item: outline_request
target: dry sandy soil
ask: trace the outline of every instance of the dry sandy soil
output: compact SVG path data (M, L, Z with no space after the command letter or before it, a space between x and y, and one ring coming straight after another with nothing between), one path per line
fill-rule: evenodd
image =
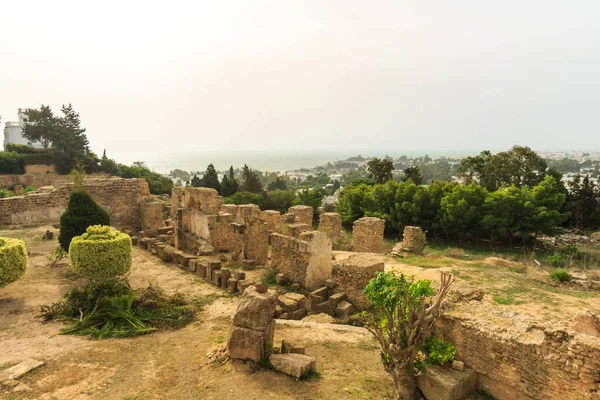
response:
M242 362L212 363L206 354L225 343L232 315L238 302L237 296L231 296L198 278L139 249L134 249L134 261L129 280L135 289L155 284L169 294L182 293L190 300L203 299L209 304L198 314L195 322L180 330L158 332L137 338L94 341L84 337L60 335L61 322L43 324L39 316L40 305L56 302L70 289L84 282L71 270L66 261L53 268L49 267L47 257L58 243L41 240L43 234L51 226L0 231L0 235L25 239L30 255L28 270L22 279L0 290L0 370L28 357L46 362L44 366L21 378L20 391L0 389L0 398L7 399L254 399L394 399L393 384L380 364L377 346L370 336L362 332L334 330L324 325L308 328L278 326L275 333L276 342L284 338L305 346L307 353L317 359L318 376L301 381ZM587 308L600 313L599 293L542 284L533 271L522 273L484 265L478 261L460 260L433 254L399 260L385 255L363 254L368 260L385 262L387 270L395 270L424 279L438 281L440 271L452 272L457 278L452 296L456 297L477 290L484 291L483 301L458 302L449 312L486 322L503 331L523 331L533 323L565 325L580 308ZM334 252L337 261L353 255L346 252ZM255 271L250 274L255 279L262 271Z
M377 347L370 336L361 333L338 331L325 328L305 328L277 327L275 337L276 342L284 338L306 346L307 353L317 359L318 376L305 381L299 381L273 371L256 369L249 363L237 362L220 365L211 362L205 354L226 341L229 325L238 299L171 265L165 264L153 256L136 248L130 280L133 287L143 287L151 283L160 287L170 294L180 292L193 299L210 297L215 300L199 313L195 322L180 330L160 332L132 339L113 339L94 341L87 338L57 334L63 324L56 322L45 324L38 318L40 305L56 302L71 288L82 283L65 262L54 268L48 268L47 256L58 243L40 240L44 231L52 227L40 227L18 230L0 231L0 235L23 238L31 255L27 272L22 279L0 290L0 367L14 364L25 358L33 358L45 361L45 365L21 379L25 392L0 391L0 399L213 399L393 399L392 384L379 362Z

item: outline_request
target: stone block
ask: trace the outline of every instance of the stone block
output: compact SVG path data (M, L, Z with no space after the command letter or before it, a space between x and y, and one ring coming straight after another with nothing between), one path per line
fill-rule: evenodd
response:
M243 271L238 270L234 270L233 273L232 272L234 278L238 280L242 280L246 279L246 273Z
M332 303L328 301L324 301L324 302L312 305L311 303L311 310L309 310L313 313L323 313L334 316L335 312L335 308Z
M444 369L438 366L427 366L422 374L417 377L418 386L425 397L429 400L461 400L474 391L477 383L477 375L474 370L467 368L463 371L457 371L453 369Z
M305 308L299 308L298 310L291 312L288 313L288 318L294 320L300 320L307 316L308 312L309 311Z
M227 289L228 287L227 283L231 276L231 273L229 269L224 268L222 269L221 270L221 287Z
M0 383L10 380L16 380L20 378L29 372L45 364L43 361L36 360L32 359L27 359L7 369L0 371Z
M212 274L212 283L217 286L221 286L221 270L214 270Z
M335 312L336 316L341 317L347 317L351 315L355 312L355 309L352 304L344 300L341 300L335 309Z
M281 352L282 354L289 353L301 354L305 354L305 347L296 345L284 339L285 340L282 340L281 348Z
M232 359L237 359L250 360L256 362L260 361L266 356L265 341L265 332L250 329L237 326L233 326L231 329L227 347L229 355Z
M464 362L456 360L455 359L452 363L452 369L463 372L465 368Z
M298 308L306 308L307 300L305 296L299 293L293 293L291 292L286 294L283 296L293 300L298 303Z
M197 259L196 266L196 274L201 278L205 278L206 276L207 264L198 260Z
M171 262L174 256L175 251L176 251L174 247L167 245L169 246L165 246L160 255L160 259L163 261L167 262Z
M190 271L195 272L197 271L197 266L198 260L194 258L190 260L188 265L190 270Z
M278 285L285 285L289 283L289 279L282 273L278 273L276 276L275 280Z
M329 300L333 303L333 305L337 307L338 303L339 303L342 301L347 299L346 293L344 292L338 292L340 293L331 294L333 295L329 296Z
M270 362L276 370L299 379L312 371L316 371L316 362L314 358L302 354L290 353L284 354L274 354L269 357Z
M298 308L298 303L294 300L284 295L278 298L278 302L284 311L285 312L290 313L296 311Z
M212 281L212 276L214 272L214 271L222 269L221 268L221 262L218 260L210 260L207 262L206 275L206 279L210 281Z
M241 294L243 294L245 290L249 287L254 285L256 283L252 280L246 279L242 280L238 280L238 292Z
M233 321L234 325L255 330L263 331L266 330L273 317L275 310L275 303L267 293L260 293L255 290L246 289L243 294L237 308Z
M229 278L227 282L227 288L230 294L231 293L237 293L238 291L237 287L238 283L238 279L234 278Z
M184 252L180 250L176 250L173 254L172 258L172 262L175 264L179 265L180 263L180 258L184 253Z

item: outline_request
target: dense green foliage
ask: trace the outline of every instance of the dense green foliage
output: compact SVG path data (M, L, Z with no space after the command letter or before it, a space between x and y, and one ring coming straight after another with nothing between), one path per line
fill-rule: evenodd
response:
M261 182L259 174L246 165L244 165L241 176L242 178L242 182L240 188L241 191L259 194L263 192L263 186Z
M422 351L425 355L425 363L431 365L437 365L442 366L453 361L456 354L456 350L453 344L442 339L440 339L430 336L426 341L423 347Z
M171 194L173 183L171 179L152 171L142 162L135 162L130 166L126 166L122 164L118 164L118 176L125 178L141 178L145 179L149 186L150 192L153 194Z
M572 216L571 221L572 225L581 229L597 228L600 224L600 187L590 179L588 175L583 176L577 175L568 183L567 208L571 213Z
M369 178L378 184L382 184L392 179L392 173L394 169L394 164L392 160L388 158L381 159L375 158L367 162L367 169Z
M382 185L372 185L363 183L345 188L341 195L338 206L338 210L345 224L350 225L357 219L366 216L380 217L386 221L386 230L388 234L401 234L406 225L418 225L431 236L436 237L442 235L448 239L465 241L486 238L492 241L503 240L511 241L515 235L525 240L531 235L542 233L551 234L556 227L565 222L569 214L563 211L566 195L560 192L559 186L553 176L548 176L532 188L511 186L491 192L473 182L467 185L463 184L434 182L430 185L416 185L411 181L401 182L389 181Z
M61 330L62 334L88 335L95 339L127 337L138 336L162 329L174 329L182 327L193 321L196 311L195 307L189 305L181 294L176 294L170 297L165 296L161 290L151 286L146 289L138 290L132 290L126 280L111 280L97 285L88 285L81 289L77 288L71 291L59 302L41 307L42 316L45 320L58 319L68 322L70 326Z
M570 282L573 278L573 276L566 270L562 269L558 269L551 272L550 275L551 278L559 282Z
M69 257L72 268L75 272L88 278L94 282L103 282L108 281L118 276L126 274L130 270L132 262L132 244L130 236L116 230L111 230L110 226L94 225L88 227L85 233L79 236L73 238L69 247Z
M16 152L11 152L5 151L0 153L0 174L20 174L24 173L23 162L23 155Z
M82 190L74 190L70 195L68 205L60 220L60 232L58 240L64 251L69 251L69 247L73 238L86 232L88 227L94 225L110 225L110 217L107 211L95 202L88 193Z
M27 267L28 260L27 253L24 242L18 239L0 237L0 288L1 288L17 280L23 276Z

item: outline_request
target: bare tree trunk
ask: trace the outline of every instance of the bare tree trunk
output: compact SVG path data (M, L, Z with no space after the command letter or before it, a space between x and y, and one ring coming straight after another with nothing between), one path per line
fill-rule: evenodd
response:
M395 370L391 373L397 390L399 400L415 400L419 398L416 382L415 376L409 376L405 371L401 371Z

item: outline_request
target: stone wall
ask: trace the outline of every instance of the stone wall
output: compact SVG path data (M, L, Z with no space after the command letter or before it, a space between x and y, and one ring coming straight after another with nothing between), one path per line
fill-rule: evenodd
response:
M263 210L262 213L262 218L267 224L269 231L273 233L278 233L281 229L281 215L279 211L273 210Z
M231 253L233 261L252 260L261 265L267 264L269 229L264 220L259 207L253 204L241 205L223 204L223 198L219 196L216 190L207 188L178 188L173 188L172 199L172 212L175 229L175 248L196 254L203 248L212 247L216 252L225 251Z
M547 328L534 324L529 324L521 329L511 332L521 321L513 321L510 327L501 329L482 320L458 316L451 313L443 316L436 322L436 335L452 342L457 350L457 357L479 374L479 387L499 400L530 399L567 400L594 399L600 389L600 341L594 337L554 328Z
M364 217L355 221L353 225L352 251L359 252L381 253L384 249L384 235L385 221L375 217Z
M313 224L313 209L311 206L300 205L296 206L288 208L288 214L292 214L296 216L296 222L305 224L312 228Z
M157 201L141 202L140 205L141 228L147 236L153 236L158 234L158 229L163 226L163 203Z
M97 202L108 211L111 217L111 225L136 231L141 228L139 204L149 196L148 184L142 179L129 179L112 178L108 179L86 179L83 186ZM43 224L52 224L59 223L60 217L66 208L71 188L70 184L59 188L47 193L33 193L22 196L0 199L0 225Z
M310 290L314 290L324 285L326 280L331 277L332 263L332 246L331 241L325 233L317 231L306 231L299 234L298 238L281 234L271 234L271 265L278 267L280 273L282 273L292 282L299 283Z
M72 180L68 175L46 174L34 174L14 175L0 175L0 188L6 188L18 185L23 185L24 187L31 186L38 188L44 186L51 186L60 187L69 184ZM86 176L85 180L104 179L110 178L110 175L100 174L91 174Z
M56 171L55 165L53 164L48 165L44 164L27 164L25 165L24 166L25 174L54 174Z
M341 237L342 224L342 220L340 214L332 212L322 213L320 216L319 226L318 230L327 233L333 242Z
M333 262L332 275L331 279L336 283L335 292L345 292L349 301L357 310L361 311L367 308L368 303L362 292L370 280L379 272L384 272L384 262L373 262L370 257L357 254L353 254L347 259Z

